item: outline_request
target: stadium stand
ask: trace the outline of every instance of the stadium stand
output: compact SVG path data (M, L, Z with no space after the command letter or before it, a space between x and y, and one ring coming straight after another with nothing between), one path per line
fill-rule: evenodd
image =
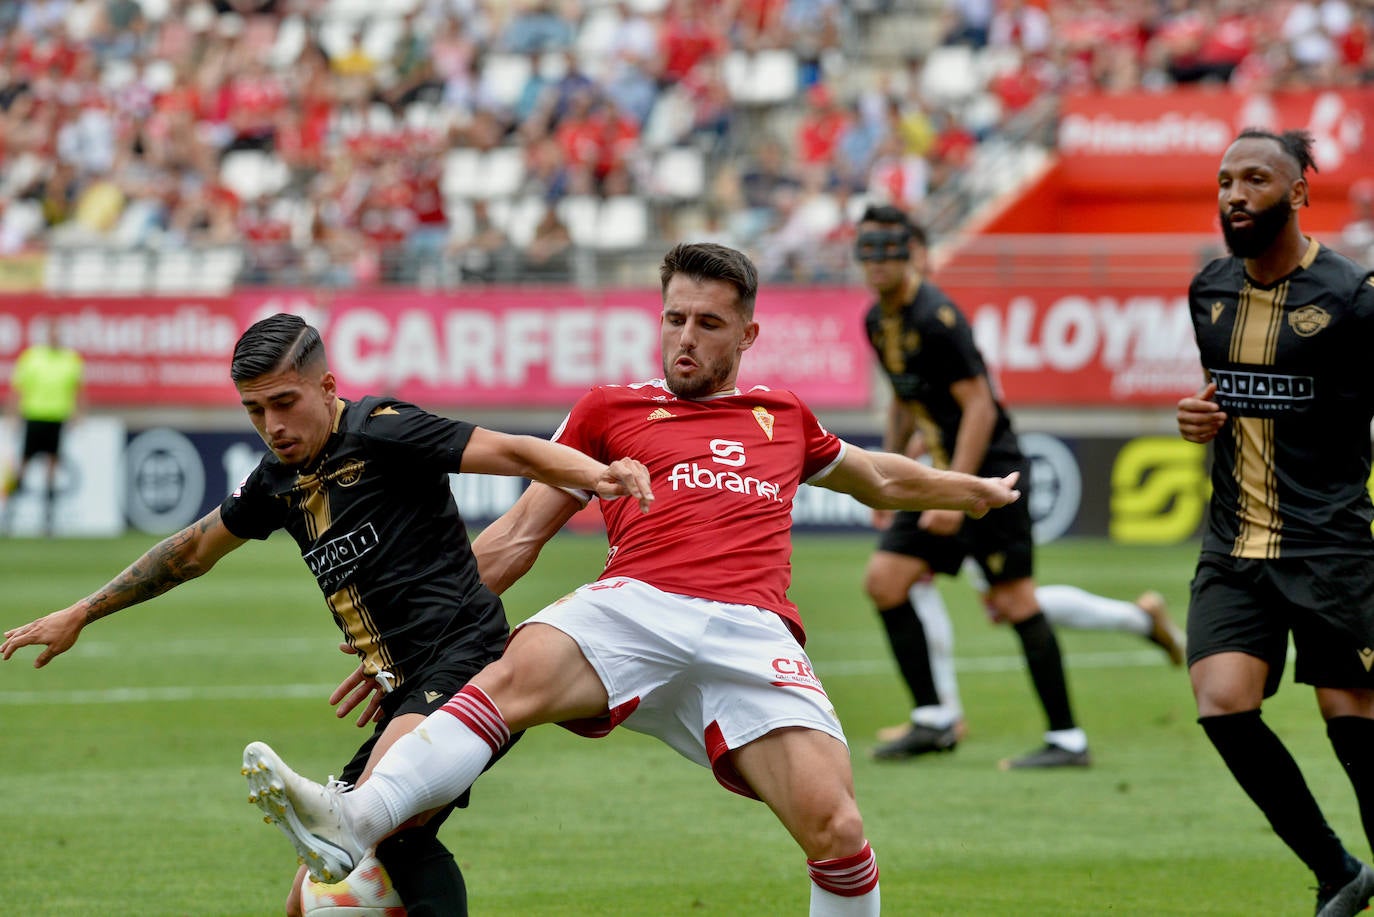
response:
M1157 88L1210 81L1239 87L1351 85L1374 82L1374 2L1287 0L1259 8L1224 0L1195 3L1009 0L977 22L978 4L924 0L576 0L558 4L462 0L23 0L0 6L0 254L50 252L47 282L53 291L206 289L211 282L353 285L368 280L411 282L422 264L447 283L520 280L519 259L501 259L478 276L457 266L477 232L474 203L517 248L529 243L546 210L557 213L595 276L646 276L665 241L710 231L776 265L771 281L810 280L778 247L844 244L840 226L857 201L892 200L916 212L939 238L1034 171L1053 147L1057 97L1076 88ZM783 142L789 179L760 201L743 187L770 143ZM359 250L372 252L379 270L355 273Z

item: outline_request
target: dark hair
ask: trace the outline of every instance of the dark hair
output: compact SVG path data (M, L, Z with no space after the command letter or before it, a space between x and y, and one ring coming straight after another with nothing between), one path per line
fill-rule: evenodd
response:
M299 372L306 368L322 367L326 365L324 346L318 330L306 323L300 316L283 313L278 313L252 324L242 335L234 347L230 373L232 381L239 383L287 368Z
M757 271L751 260L742 252L714 243L685 243L677 245L666 254L660 267L661 288L665 296L671 279L678 274L683 274L696 281L717 280L728 283L734 287L738 295L739 305L746 319L752 319L759 284Z
M859 218L859 223L871 222L886 225L900 226L906 231L910 239L923 247L927 247L928 243L927 235L923 227L911 219L905 211L898 207L891 205L868 205Z
M1304 178L1309 170L1314 173L1319 172L1314 159L1312 149L1314 141L1311 134L1304 130L1287 130L1279 134L1261 128L1249 127L1238 134L1235 140L1252 139L1264 139L1276 143L1283 151L1299 168L1299 177Z

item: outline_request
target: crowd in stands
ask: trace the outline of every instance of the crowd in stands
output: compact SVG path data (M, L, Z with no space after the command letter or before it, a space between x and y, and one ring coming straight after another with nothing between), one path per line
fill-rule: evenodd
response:
M924 0L531 0L21 0L0 4L0 255L70 246L167 247L243 245L248 253L242 280L346 285L391 280L426 283L574 277L578 250L654 245L670 237L716 238L752 251L769 279L823 280L844 271L843 256L819 257L820 241L841 237L862 202L893 202L920 216L926 201L968 168L981 143L1051 117L1059 94L1077 88L1120 89L1209 82L1246 89L1374 82L1374 0ZM931 22L929 45L882 57L871 51L875 29L897 16ZM930 64L939 48L963 48L980 65L967 91L948 92L948 73Z

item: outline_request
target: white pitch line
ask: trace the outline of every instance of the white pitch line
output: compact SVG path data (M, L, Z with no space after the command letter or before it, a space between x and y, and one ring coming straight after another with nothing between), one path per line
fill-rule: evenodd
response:
M90 690L8 691L0 692L0 706L123 704L201 701L224 701L311 699L327 700L335 684L296 684L210 685L190 685L147 687L122 687ZM1148 651L1073 653L1067 661L1068 670L1161 666L1167 664L1161 653ZM820 663L817 667L822 678L892 674L894 663L885 658L840 660ZM956 667L960 674L997 673L1022 670L1025 661L1019 656L990 656L984 657L956 658Z
M185 701L226 700L272 700L317 698L324 702L336 685L318 684L264 685L192 685L149 687L132 687L83 690L14 692L0 693L0 706L78 705L93 704L153 703Z
M1149 650L1128 651L1065 653L1065 668L1071 672L1076 669L1097 669L1166 666L1168 662L1161 651ZM877 659L825 661L816 662L816 670L822 678L832 675L845 676L882 674L894 671L894 664L890 658ZM1022 670L1025 666L1024 657L1016 656L956 657L955 666L958 674L993 673Z

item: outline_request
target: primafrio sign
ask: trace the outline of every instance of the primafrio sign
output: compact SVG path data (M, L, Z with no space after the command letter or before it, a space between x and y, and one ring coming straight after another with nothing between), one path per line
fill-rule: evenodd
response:
M1312 134L1320 185L1342 189L1368 173L1367 142L1374 120L1374 90L1363 88L1274 92L1231 92L1206 89L1178 89L1166 93L1144 92L1067 95L1058 131L1058 152L1063 162L1063 179L1074 186L1097 185L1120 192L1123 182L1149 187L1151 193L1196 185L1199 178L1214 177L1219 159L1239 131L1252 127L1275 131L1300 128Z

